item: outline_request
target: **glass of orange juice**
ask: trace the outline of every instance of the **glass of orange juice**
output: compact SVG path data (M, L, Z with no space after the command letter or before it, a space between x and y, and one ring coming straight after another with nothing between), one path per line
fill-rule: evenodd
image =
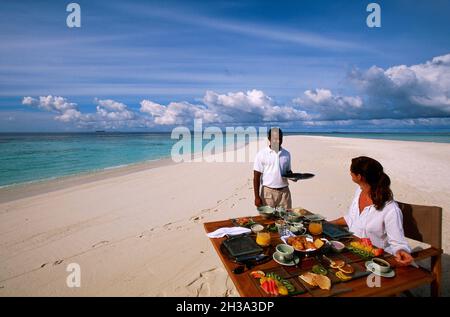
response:
M311 221L308 228L310 233L313 235L319 235L323 233L322 221Z
M269 246L271 242L271 237L269 232L265 231L261 231L257 233L256 242L259 245L263 247Z

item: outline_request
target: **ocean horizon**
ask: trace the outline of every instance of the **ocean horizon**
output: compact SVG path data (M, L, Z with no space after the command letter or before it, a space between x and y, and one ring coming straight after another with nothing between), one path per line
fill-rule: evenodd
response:
M47 133L42 132L38 133L0 133L0 188L70 176L110 169L150 161L158 160L170 157L172 146L179 140L170 138L171 132L63 132ZM371 139L446 143L450 143L450 132L416 133L385 133L367 132L363 133L349 132L286 132L285 135L303 135ZM209 142L209 140L203 140L203 145Z

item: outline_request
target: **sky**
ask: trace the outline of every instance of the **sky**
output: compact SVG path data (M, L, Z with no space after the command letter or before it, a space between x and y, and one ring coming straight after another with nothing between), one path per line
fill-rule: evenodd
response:
M0 1L0 132L92 131L101 129L115 131L168 131L177 126L192 126L193 119L201 119L205 126L279 126L291 131L450 131L450 4L450 0L414 1L403 0L375 1L381 6L381 28L369 28L366 23L368 0L225 1L77 1L81 8L81 28L69 28L66 23L68 1Z

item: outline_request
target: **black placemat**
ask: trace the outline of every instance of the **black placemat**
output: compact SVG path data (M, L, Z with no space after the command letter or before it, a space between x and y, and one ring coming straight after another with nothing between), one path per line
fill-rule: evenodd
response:
M237 257L245 255L249 255L261 253L263 252L263 249L259 246L256 243L250 236L244 235L242 236L238 236L229 238L223 241L222 243L225 248L228 252L231 257Z

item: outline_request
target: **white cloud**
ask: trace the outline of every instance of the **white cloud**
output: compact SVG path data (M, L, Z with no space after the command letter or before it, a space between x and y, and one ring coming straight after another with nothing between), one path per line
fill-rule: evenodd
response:
M218 122L220 121L219 115L202 106L196 105L185 102L172 102L165 106L156 103L149 100L142 100L140 111L143 113L149 114L152 118L155 124L164 125L175 125L188 124L194 119L202 119L205 123Z
M76 103L71 103L65 98L57 96L47 95L49 96L42 96L37 99L28 96L23 98L22 104L30 106L36 106L40 109L51 112L57 113L54 119L64 122L68 122L81 119L83 115L78 111Z
M307 118L307 114L303 111L287 106L279 106L274 103L272 99L261 91L257 90L252 90L245 92L231 92L227 94L219 94L213 91L207 91L203 99L203 104L199 105L195 105L187 102L172 102L165 106L146 99L142 101L140 111L151 116L155 124L165 125L186 124L192 122L193 119L201 119L206 123L253 123L275 121L287 121L302 120Z
M47 95L49 96L41 96L37 99L28 96L23 98L22 104L29 106L33 106L46 111L56 113L55 120L67 123L72 123L80 127L92 127L111 128L132 127L137 125L135 124L145 124L145 122L139 121L135 113L124 104L110 99L102 100L95 99L97 104L95 113L83 113L78 109L78 105L69 101L63 97Z
M303 97L295 98L293 102L306 111L314 118L320 120L335 120L352 117L360 111L363 107L363 101L361 97L335 95L330 90L324 89L305 90Z
M96 112L98 119L102 120L111 121L126 121L135 119L136 117L135 113L127 108L125 104L109 99L104 100L96 100L97 102Z
M307 113L291 106L279 106L268 96L263 92L259 90L253 90L245 92L239 92L224 94L219 94L212 91L207 91L203 99L204 102L209 108L227 119L227 121L256 122L263 121L267 122L274 121L290 121L303 120L309 117Z
M410 66L400 65L391 67L385 70L374 65L366 71L354 70L349 77L363 93L359 96L347 96L335 93L328 89L313 89L304 91L303 95L292 100L291 104L280 105L262 91L255 89L247 91L230 92L223 94L208 90L200 101L195 104L185 101L174 101L164 105L147 99L141 100L139 111L131 109L123 103L110 99L96 100L96 113L82 113L76 104L58 96L24 97L22 101L24 105L33 106L49 112L56 113L55 119L62 122L73 123L81 127L92 126L110 128L171 126L176 125L190 125L194 119L201 119L208 124L261 124L271 122L276 122L282 125L288 125L296 122L305 125L321 125L326 121L334 122L337 126L346 125L353 120L364 120L375 126L385 124L391 120L403 119L404 121L391 121L395 124L406 126L410 124L433 125L441 125L443 122L428 118L450 118L450 54L436 57L424 63Z
M370 108L368 114L373 117L411 118L428 117L444 117L450 115L450 54L435 57L430 61L420 64L410 66L402 65L394 66L385 70L377 66L373 66L366 71L355 70L350 74L350 78L362 89L363 93L367 95L370 100Z

